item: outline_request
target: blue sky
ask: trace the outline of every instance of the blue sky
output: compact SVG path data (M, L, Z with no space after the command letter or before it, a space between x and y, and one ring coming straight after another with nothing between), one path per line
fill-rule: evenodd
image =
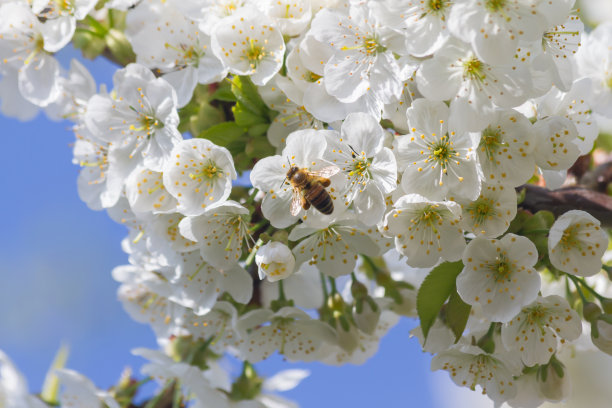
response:
M125 365L131 365L137 372L142 360L129 354L134 347L155 347L155 338L148 327L132 321L123 310L116 298L117 283L112 280L110 273L113 267L127 262L127 258L120 248L120 242L125 234L124 228L116 224L103 212L93 212L78 198L76 186L78 167L71 163L73 135L67 122L51 122L42 114L32 121L24 123L0 116L0 132L4 141L4 153L0 165L0 187L3 191L0 210L4 215L0 237L0 277L0 348L10 356L28 380L31 391L38 392L53 356L63 341L71 347L68 366L87 375L102 389L114 384ZM383 339L379 353L363 366L332 367L317 363L299 365L313 372L298 388L283 395L300 403L302 407L339 405L356 407L383 406L400 406L437 407L429 370L429 356L421 352L416 340L409 338L409 330L415 325L414 321L404 320ZM84 61L97 81L112 86L111 79L115 68L104 60L94 62ZM263 374L272 375L278 371L292 366L277 356L257 366ZM67 67L70 58L78 54L72 49L61 53L62 64Z

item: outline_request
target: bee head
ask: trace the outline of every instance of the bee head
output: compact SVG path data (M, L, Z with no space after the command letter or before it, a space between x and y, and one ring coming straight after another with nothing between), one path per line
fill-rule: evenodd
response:
M291 166L287 173L286 177L287 179L291 179L299 170L299 167L295 166Z

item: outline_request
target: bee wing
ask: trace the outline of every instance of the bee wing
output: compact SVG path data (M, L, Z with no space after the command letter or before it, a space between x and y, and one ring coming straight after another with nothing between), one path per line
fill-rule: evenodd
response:
M328 178L336 174L340 171L340 168L336 166L328 166L321 169L309 172L310 175L318 177Z
M293 188L292 200L290 208L290 211L291 215L296 216L299 212L301 208L301 194L299 190L295 188Z

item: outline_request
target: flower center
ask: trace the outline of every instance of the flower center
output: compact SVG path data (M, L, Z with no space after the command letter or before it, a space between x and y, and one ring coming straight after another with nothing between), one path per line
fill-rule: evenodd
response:
M485 6L488 10L493 12L498 11L503 8L506 4L506 0L486 0L485 2Z
M467 210L472 217L475 225L481 225L488 219L497 214L494 208L493 202L491 199L481 196L467 207Z
M198 173L190 173L189 176L192 180L205 178L210 180L216 177L222 177L223 173L212 160L208 160L208 162L202 167Z
M612 75L606 79L605 84L609 89L612 89Z
M428 145L429 155L426 162L433 162L439 165L442 169L446 175L447 170L447 166L450 159L454 157L459 155L454 149L447 135L444 135L438 140Z
M233 14L237 9L237 5L236 2L232 1L231 1L226 4L227 5L222 6L223 14L225 14L225 16L229 16Z
M479 149L486 154L487 158L491 161L493 161L497 152L501 148L507 148L508 144L502 141L502 131L499 127L495 129L488 127L483 131L481 139L479 145Z
M268 264L262 263L261 266L266 272L269 276L278 276L282 275L287 272L286 264L282 263L274 262L272 262Z
M464 78L467 78L471 80L479 81L483 81L486 77L484 70L485 65L479 60L475 57L471 57L463 62L463 67L464 71L463 74Z
M255 40L251 38L249 41L249 48L245 51L246 57L249 62L252 69L256 68L259 63L266 55L265 47L257 45Z
M429 0L427 6L428 9L431 14L437 14L442 11L443 11L448 7L450 2L447 0Z
M496 274L495 281L498 282L509 281L513 270L512 265L509 261L504 254L500 254L496 259L491 266L491 270Z
M560 243L564 250L576 249L580 250L581 246L580 238L579 240L578 236L578 232L576 226L572 225L565 229L561 238Z
M437 230L436 225L440 225L442 223L443 217L437 205L430 204L422 208L415 218L410 221L421 226L425 226L431 229L435 232Z
M310 71L308 71L304 76L304 80L311 83L315 82L322 78L323 77Z
M146 131L147 137L151 136L155 129L160 129L164 127L164 123L160 121L154 116L151 114L147 114L143 112L137 111L134 107L130 106L128 107L139 115L138 119L140 126L130 125L129 128L132 131Z
M366 158L353 158L352 169L348 174L350 176L365 177L370 178L369 168L371 164L370 160Z
M187 65L191 65L197 68L199 64L200 60L205 54L199 47L199 43L196 43L196 45L179 44L179 46L174 46L166 42L164 45L166 49L171 49L177 52L182 58L183 63ZM176 65L180 65L178 61Z
M542 322L546 315L546 309L542 305L538 304L533 307L526 310L527 323L531 325L536 325L541 326Z

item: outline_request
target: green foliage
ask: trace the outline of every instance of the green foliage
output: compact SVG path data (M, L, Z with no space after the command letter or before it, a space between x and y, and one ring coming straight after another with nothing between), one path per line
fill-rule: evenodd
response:
M104 53L110 59L120 65L124 66L135 61L136 57L131 46L124 33L126 22L126 13L118 10L109 10L104 19L98 20L89 15L84 20L80 21L72 40L75 47L81 50L85 58L93 59Z
M446 309L446 323L455 335L455 342L457 342L461 337L466 326L471 310L471 306L465 303L458 294L456 288L451 292Z
M595 146L596 148L600 148L608 152L612 152L612 134L606 133L600 133L598 137L595 142Z
M463 268L463 264L460 260L456 262L445 262L434 268L424 280L417 294L417 310L420 321L423 334L426 340L429 331L436 319L445 302L453 292L456 292L456 278ZM460 328L462 333L465 323L461 329L461 321L454 322L450 322L447 310L447 323L451 328L455 327L454 332ZM458 311L458 317L463 319L463 314Z
M546 258L548 253L548 233L555 220L554 215L549 211L542 210L533 215L526 211L519 210L516 217L512 222L507 232L509 233L513 233L527 237L535 244L539 254L539 259L541 260Z
M180 111L181 120L180 131L188 131L200 138L205 138L220 146L226 147L232 155L238 172L242 172L251 168L257 159L275 154L275 148L269 144L266 133L276 113L267 107L259 94L257 88L248 77L233 77L232 79L221 83L219 87L213 90L209 87L198 86L191 102Z

